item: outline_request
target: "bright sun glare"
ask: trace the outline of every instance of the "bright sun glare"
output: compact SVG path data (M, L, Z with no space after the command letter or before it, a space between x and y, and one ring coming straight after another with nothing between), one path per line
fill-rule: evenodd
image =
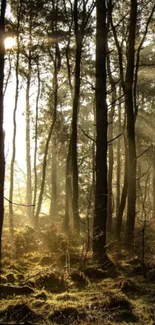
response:
M5 49L9 49L15 46L16 42L15 38L11 37L7 37L4 42L5 44Z

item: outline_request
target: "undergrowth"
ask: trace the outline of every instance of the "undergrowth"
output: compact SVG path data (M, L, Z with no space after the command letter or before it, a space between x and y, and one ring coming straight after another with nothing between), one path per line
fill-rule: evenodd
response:
M146 260L147 277L144 278L141 266L141 261L139 252L135 249L134 254L128 254L120 244L115 241L115 245L113 249L109 245L107 249L109 256L108 262L101 266L92 260L91 251L85 256L83 244L83 236L78 241L75 233L69 237L65 234L57 227L51 225L38 231L29 226L23 228L15 229L15 234L12 246L9 242L9 234L8 229L5 229L3 237L3 266L1 278L1 289L0 322L9 324L14 323L24 323L29 322L32 324L64 324L69 325L84 324L82 325L95 324L101 325L108 324L144 324L153 325L155 321L154 309L155 299L155 284L154 275L155 263L152 258L151 262Z

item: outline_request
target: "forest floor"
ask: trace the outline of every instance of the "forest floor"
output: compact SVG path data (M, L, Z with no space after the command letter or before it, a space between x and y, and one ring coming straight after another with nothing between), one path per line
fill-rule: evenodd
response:
M45 253L41 255L39 251L26 253L17 258L4 257L3 264L3 270L1 278L0 295L1 295L0 312L0 324L58 324L70 325L83 324L83 325L94 324L102 325L123 324L155 325L155 265L146 265L146 277L144 277L141 266L137 257L131 258L128 256L118 259L117 255L111 257L112 262L107 263L102 269L89 259L86 263L79 263L74 256L69 257L65 255L61 256L58 263L57 254L51 254Z

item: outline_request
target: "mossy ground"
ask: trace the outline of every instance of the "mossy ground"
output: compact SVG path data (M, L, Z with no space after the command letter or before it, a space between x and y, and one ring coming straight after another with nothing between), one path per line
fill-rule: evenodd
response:
M65 251L49 252L41 243L42 249L34 249L35 244L28 252L23 249L20 253L20 247L16 247L16 254L9 255L8 251L4 249L3 270L1 278L1 284L8 286L25 286L31 288L32 292L26 295L6 295L1 292L0 315L0 324L62 324L71 325L84 324L82 325L95 324L101 325L128 324L151 325L155 324L155 264L146 265L146 279L142 273L142 269L138 259L129 258L127 254L118 258L118 254L109 255L110 259L114 262L102 268L92 262L91 256L86 260L82 262L80 254L76 248L75 255L72 247L69 265L66 266Z
M122 267L117 266L117 275L113 277L113 270L109 270L109 274L103 274L103 278L101 278L101 273L99 278L85 276L84 271L77 271L77 278L75 271L75 265L73 271L68 272L60 266L54 267L53 266L43 267L37 262L29 262L28 256L17 261L11 261L11 264L4 265L3 269L4 271L2 279L6 285L10 285L8 279L12 279L13 285L17 286L26 284L35 290L32 294L21 296L15 295L5 297L1 296L0 313L0 323L16 324L29 322L33 324L81 324L85 325L92 324L140 324L155 324L155 284L148 279L144 279L143 275L132 275L131 266L125 266L124 273ZM91 270L94 269L98 270L97 266L91 266ZM80 286L80 276L82 284Z

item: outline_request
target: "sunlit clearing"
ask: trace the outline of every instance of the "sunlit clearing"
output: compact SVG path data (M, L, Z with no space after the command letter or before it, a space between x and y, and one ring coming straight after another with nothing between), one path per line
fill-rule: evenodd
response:
M5 46L5 49L10 49L14 47L16 43L16 42L15 38L11 37L7 37L4 42Z

